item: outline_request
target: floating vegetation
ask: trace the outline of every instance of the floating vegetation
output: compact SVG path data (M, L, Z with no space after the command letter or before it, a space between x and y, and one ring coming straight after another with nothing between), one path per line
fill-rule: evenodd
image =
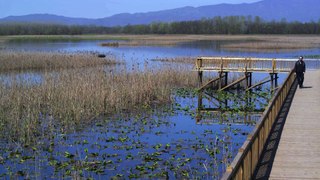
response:
M139 123L133 126L130 121L135 120L123 120L119 119L113 122L108 123L103 127L95 127L91 130L77 133L79 135L67 135L65 139L57 137L51 140L54 142L49 148L40 148L46 144L39 144L36 151L29 151L28 148L23 148L18 151L12 146L1 146L1 151L4 156L3 161L0 165L0 174L4 177L14 177L18 176L26 178L34 178L38 177L45 178L53 177L60 178L90 177L94 178L98 177L113 178L119 177L132 178L164 178L219 177L225 168L225 164L231 161L232 157L227 149L237 149L236 144L230 142L232 138L228 138L231 132L221 132L218 128L214 133L206 136L185 132L181 132L180 127L172 128L172 124L171 120L166 120L167 117L159 118L151 117L146 125ZM119 134L111 131L123 128L129 129L126 134L126 141L119 137ZM160 129L166 133L158 135L155 139L154 131ZM148 132L140 131L140 126L152 130ZM198 132L208 133L210 130L203 129ZM183 134L184 138L175 135L176 133ZM180 125L183 121L172 121ZM110 129L109 133L104 132L106 128ZM107 141L110 137L114 137L111 141ZM87 141L88 144L77 143ZM231 154L237 154L234 150ZM214 174L216 170L220 174ZM247 131L245 128L240 131ZM52 147L55 151L50 151ZM167 130L169 124L170 130ZM30 167L25 169L21 167ZM159 125L157 128L155 124Z
M211 125L197 125L195 119L189 115L196 112L196 90L183 88L175 91L175 98L173 106L156 110L146 107L144 113L140 113L126 117L102 118L83 130L72 133L65 134L58 130L50 132L31 147L23 147L17 148L16 144L3 143L0 149L2 160L0 164L0 176L7 178L19 177L26 178L48 178L52 177L59 178L96 178L100 177L111 179L125 178L142 179L174 178L178 179L189 178L207 178L218 179L230 163L253 126L244 125L242 126L226 123Z
M216 108L221 111L217 113L207 112L201 112L202 121L198 122L198 92L195 87L196 74L190 73L190 69L184 69L178 66L173 66L169 68L150 68L146 64L144 71L117 67L113 68L89 66L91 68L58 68L53 71L42 71L40 80L35 83L29 79L17 79L14 73L0 79L0 128L1 132L0 145L0 177L6 179L51 179L96 179L100 178L115 179L218 179L226 169L253 128L257 118L246 121L244 117L252 117L244 112L256 109L263 110L272 95L261 91L244 94L237 93L237 89L227 93L207 92L216 95L215 101L208 97L204 100L203 108ZM226 100L228 105L223 104Z
M114 47L119 47L119 42L104 42L106 43L101 43L100 46Z

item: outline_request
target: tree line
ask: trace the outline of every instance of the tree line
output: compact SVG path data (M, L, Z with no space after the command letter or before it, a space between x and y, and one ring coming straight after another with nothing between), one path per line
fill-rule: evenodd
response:
M227 17L219 17L190 21L172 22L168 23L162 22L156 22L146 25L130 25L113 27L91 26L79 26L75 25L71 26L52 24L37 24L15 23L0 24L0 35L70 35L93 34L320 34L320 18L318 22L288 22L284 19L277 21L266 21L259 17L229 16Z

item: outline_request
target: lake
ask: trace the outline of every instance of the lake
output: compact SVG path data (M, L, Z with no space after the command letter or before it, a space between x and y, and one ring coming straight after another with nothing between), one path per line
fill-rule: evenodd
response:
M247 107L245 97L242 89L234 89L230 93L219 95L223 98L204 97L203 106L207 108L223 108L224 106L220 104L221 100L227 99L229 106L233 108L230 113L216 112L204 112L198 121L198 93L193 89L181 88L174 91L172 95L173 102L163 107L147 107L137 114L126 114L111 116L99 116L95 123L81 127L77 127L72 133L64 134L58 130L63 127L56 123L53 129L47 123L52 120L50 116L43 116L40 122L41 132L48 136L40 137L38 143L30 147L18 143L9 143L0 139L0 177L6 179L10 178L19 179L73 179L77 178L110 179L127 179L131 178L146 179L157 179L161 178L180 179L184 178L193 179L218 179L233 159L249 134L258 122L261 114L250 115L240 111L240 107ZM173 46L137 46L103 47L98 44L107 41L80 41L78 42L33 42L9 43L5 45L5 49L17 51L35 51L76 53L82 51L92 51L105 54L124 61L128 67L137 66L143 67L143 63L147 62L156 67L162 67L164 63L152 60L163 58L208 56L229 56L283 58L296 58L301 55L308 56L320 54L320 48L278 52L254 52L232 51L222 49L220 44L229 43L228 41L198 41L190 43L179 43ZM261 89L254 90L255 94L250 95L252 102L248 108L252 110L264 108L272 96L269 84L265 84ZM41 83L42 73L31 73L17 74L22 83L24 78L33 79L35 84ZM310 68L319 68L318 61L306 61ZM254 75L254 82L261 80L269 74ZM286 74L280 74L279 85L286 79ZM193 65L187 64L186 66L192 70ZM6 75L1 75L2 79L6 79ZM1 82L9 83L5 80Z
M100 46L101 43L108 42L112 42L114 41L102 40L96 40L92 41L86 40L88 41L66 42L32 42L28 41L22 42L13 42L5 44L5 49L24 51L37 51L70 52L75 53L81 51L91 51L114 56L117 59L124 60L129 63L132 62L141 63L155 59L161 58L184 57L213 56L222 56L245 57L255 57L278 58L294 58L298 59L299 56L312 56L320 54L320 48L306 49L299 49L287 51L261 52L240 51L232 50L228 50L221 48L221 45L231 43L234 41L206 41L204 40L192 42L184 42L169 46L131 46L109 47Z

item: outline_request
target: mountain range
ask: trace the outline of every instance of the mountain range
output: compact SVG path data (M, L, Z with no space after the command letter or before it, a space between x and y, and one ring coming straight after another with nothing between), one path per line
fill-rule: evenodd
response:
M48 14L35 14L20 16L10 16L0 19L0 23L10 23L14 22L33 23L46 23L70 25L80 25L113 26L118 26L144 24L149 24L153 22L174 22L181 21L198 20L204 18L212 18L218 16L224 17L227 16L251 16L253 17L258 16L265 20L274 20L278 21L284 19L289 22L294 21L304 22L315 21L320 21L320 0L264 0L254 3L230 4L223 4L194 7L189 6L180 8L158 11L142 13L133 13L135 14L126 13L118 14L108 17L96 19L82 18L73 18Z

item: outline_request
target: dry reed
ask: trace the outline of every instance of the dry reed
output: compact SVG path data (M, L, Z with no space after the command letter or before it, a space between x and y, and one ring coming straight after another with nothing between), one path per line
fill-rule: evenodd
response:
M100 46L111 47L119 47L119 43L117 42L104 42L106 43L101 43Z
M198 41L200 40L217 41L227 42L227 44L223 44L221 48L230 50L251 51L272 51L273 49L282 50L287 50L301 48L318 48L320 45L320 37L316 35L84 35L66 36L52 35L48 36L44 35L45 36L4 36L0 37L0 44L12 40L43 40L47 41L48 39L67 40L119 40L118 45L121 46L128 46L151 45L165 45L163 46L177 45L178 43Z
M233 51L241 51L262 52L270 52L287 51L291 51L299 49L303 49L318 48L320 47L320 37L316 36L296 36L290 35L292 36L278 35L272 35L268 36L267 35L263 36L256 36L254 41L240 42L242 41L225 44L222 45L221 48Z
M168 46L174 46L180 43L188 42L201 41L218 41L223 42L220 48L233 51L250 51L255 52L286 51L290 51L298 49L303 49L316 48L320 47L320 37L313 35L122 35L124 36L119 35L112 38L119 38L126 39L126 41L119 41L119 46L138 46L145 45L149 46L153 45Z
M25 80L25 82L17 82L14 75L6 82L0 82L0 129L3 133L4 138L9 138L13 141L28 143L36 141L37 137L46 134L51 134L47 130L55 131L55 127L59 127L61 132L72 130L76 125L90 123L96 117L103 114L117 114L123 112L133 111L142 107L142 106L166 103L171 101L171 91L174 87L195 85L196 77L187 69L176 67L153 70L149 68L142 72L136 70L129 72L124 69L120 71L111 70L101 67L94 68L78 69L60 69L59 71L51 72L45 71L42 76L42 83L35 84L29 80Z
M191 64L195 64L197 57L177 57L173 58L162 58L152 59L152 61L156 61L166 63L178 63Z
M99 58L96 53L90 52L84 53L82 52L70 54L71 53L61 53L39 52L27 52L5 51L0 51L0 72L9 71L13 71L39 70L43 71L59 69L78 68L93 66L109 65L119 63L114 60Z

